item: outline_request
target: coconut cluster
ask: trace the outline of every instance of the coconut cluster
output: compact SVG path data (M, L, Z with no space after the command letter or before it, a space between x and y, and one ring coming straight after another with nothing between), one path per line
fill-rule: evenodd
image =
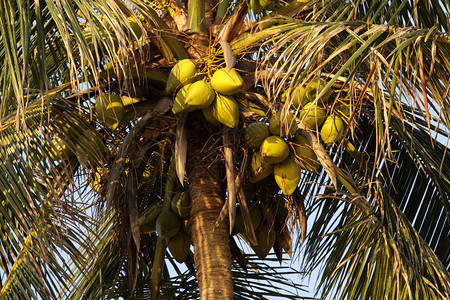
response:
M174 259L180 263L184 262L189 254L191 242L191 233L190 218L191 200L187 192L183 191L183 192L176 193L170 201L170 209L165 210L162 204L156 204L145 211L139 219L140 233L148 233L157 232L158 236L166 239L167 245Z
M169 75L166 88L166 93L172 94L176 92L175 100L172 109L173 114L179 114L196 110L201 109L206 119L213 124L221 124L234 129L239 123L239 108L237 103L233 97L233 95L240 92L244 87L244 81L235 68L228 71L226 68L217 69L209 79L201 77L193 61L189 59L185 59L179 61L172 69Z

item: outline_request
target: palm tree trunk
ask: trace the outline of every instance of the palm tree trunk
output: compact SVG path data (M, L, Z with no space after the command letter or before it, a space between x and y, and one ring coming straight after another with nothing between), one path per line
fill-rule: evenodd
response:
M213 230L216 221L223 205L223 199L222 180L219 167L220 161L213 152L218 150L213 147L204 146L209 136L198 134L189 138L189 150L187 162L187 168L190 187L190 193L192 201L191 218L192 241L194 246L194 258L197 271L197 278L200 290L200 297L202 300L217 299L233 299L233 285L231 273L231 256L229 235L227 229L227 225L224 221L214 232Z

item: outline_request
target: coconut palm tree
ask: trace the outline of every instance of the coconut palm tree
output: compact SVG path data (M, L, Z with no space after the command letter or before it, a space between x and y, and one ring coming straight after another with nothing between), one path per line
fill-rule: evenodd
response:
M0 167L2 171L0 190L2 223L0 248L2 275L0 298L87 299L111 298L212 299L263 299L274 296L297 299L301 287L283 277L293 271L267 263L269 250L279 262L298 255L302 270L322 269L318 289L322 297L349 299L444 299L450 297L449 218L450 171L448 163L450 60L449 16L450 6L447 1L343 1L331 0L257 1L28 1L4 0L0 6Z

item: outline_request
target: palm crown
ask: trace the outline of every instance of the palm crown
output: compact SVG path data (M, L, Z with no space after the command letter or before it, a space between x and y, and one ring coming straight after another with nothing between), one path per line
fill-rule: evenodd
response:
M241 1L43 1L20 3L14 0L4 0L0 10L0 93L1 213L3 217L0 246L1 265L3 273L1 298L84 298L138 297L167 298L235 298L297 297L290 288L301 288L284 278L291 270L266 264L268 251L273 251L280 262L288 255L301 255L301 265L307 272L321 266L320 291L326 296L367 299L398 298L449 298L449 213L450 171L448 164L450 41L448 34L449 3L434 1ZM298 233L303 246L293 247L292 238ZM273 283L284 285L286 290L273 290ZM184 264L188 271L180 271L175 260ZM312 227L307 229L307 217L314 218ZM249 254L245 245L250 245L257 256Z

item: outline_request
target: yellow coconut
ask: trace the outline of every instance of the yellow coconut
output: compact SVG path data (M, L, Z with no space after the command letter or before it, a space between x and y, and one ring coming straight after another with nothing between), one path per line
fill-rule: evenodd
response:
M197 108L192 107L187 104L186 103L186 94L188 90L191 85L189 84L188 84L184 86L177 92L175 99L172 109L173 114L180 114L186 112L190 112L196 109Z
M105 93L100 95L96 98L95 107L98 116L100 121L108 125L109 129L115 130L123 119L125 114L124 106L122 102L121 97L118 95L107 93Z
M228 127L234 128L238 125L239 121L239 110L238 105L235 101L232 96L217 94L216 99L213 101L212 106L213 115L216 120Z
M220 124L220 122L216 119L215 118L213 114L213 107L212 105L208 107L203 109L202 110L203 115L207 121L216 126Z
M106 148L101 137L95 130L86 129L80 137L76 145L76 155L81 165L86 168L95 168L103 165L106 161Z
M186 93L185 99L185 103L189 106L201 109L205 108L210 106L215 98L216 95L211 86L207 81L199 80L190 85Z
M273 172L275 180L277 184L280 188L282 190L283 194L288 196L292 194L297 187L300 180L301 172L301 167L291 159L288 158L281 163L275 164Z
M160 237L165 238L170 238L176 235L180 230L181 226L181 222L179 218L173 212L169 211L163 211L158 217L156 221L156 231Z
M274 230L273 229L269 229L269 227L263 222L260 226L256 233L258 245L251 245L251 246L255 253L260 259L264 259L269 253L274 244L276 239L276 235Z
M73 150L72 149L69 144L59 137L55 135L50 142L50 145L49 158L54 161L63 159L63 160L71 158L74 154Z
M168 243L168 248L173 257L178 263L182 263L185 262L190 251L191 239L191 237L187 234L182 231L179 231L176 235L171 238L170 239Z
M306 91L306 97L311 101L315 100L316 96L320 94L320 93L324 88L326 86L327 82L322 79L314 79L314 80L310 82L307 86ZM327 101L330 97L332 92L330 88L321 98L322 101Z
M245 134L248 146L254 149L255 149L259 148L263 141L270 135L269 133L269 129L267 124L260 122L253 122L247 126Z
M244 87L244 82L242 78L237 71L233 68L228 72L227 68L223 68L216 71L211 78L211 85L214 90L221 94L226 95L230 95L240 92Z
M306 85L302 85L304 86L298 86L291 92L291 96L292 104L294 107L298 107L298 106L302 107L306 105L306 104L311 101L306 97Z
M282 116L282 111L277 111L269 120L269 130L271 134L280 136L287 137L291 136L295 134L297 130L297 124L292 114L288 112L283 114Z
M258 182L272 174L273 166L271 163L268 163L262 160L260 151L258 151L253 154L251 164L251 168L250 177L249 175L250 182L254 183Z
M184 59L179 61L178 61L172 69L167 80L166 93L171 94L173 93L184 85L193 83L197 80L196 75L198 71L195 65L192 60L188 59Z
M289 147L287 143L281 138L277 136L270 136L264 140L262 144L260 149L261 155L262 160L267 163L274 164L279 163L283 161L288 157L289 153Z
M317 160L317 156L310 145L305 137L301 135L296 135L293 145L295 157L298 161L301 167L306 170L310 172L318 172L320 165Z
M300 112L299 120L300 119L304 123L306 127L312 130L314 130L319 127L323 123L325 119L326 111L323 107L315 105L311 102L307 104L306 104Z
M182 218L187 217L190 213L191 205L191 201L188 193L187 192L183 192L181 193L177 193L173 198L171 202L171 207L173 211L177 215Z
M322 140L323 141L325 145L330 146L331 145L342 138L343 132L345 128L345 124L343 120L335 114L331 114L333 115L328 116L323 124L320 132Z

